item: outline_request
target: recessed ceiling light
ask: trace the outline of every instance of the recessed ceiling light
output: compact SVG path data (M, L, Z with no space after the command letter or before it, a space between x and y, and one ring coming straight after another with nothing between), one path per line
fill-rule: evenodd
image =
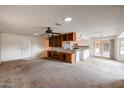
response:
M65 20L64 21L68 22L72 20L72 18L71 17L67 17L63 19Z
M34 33L35 36L38 36L38 33Z

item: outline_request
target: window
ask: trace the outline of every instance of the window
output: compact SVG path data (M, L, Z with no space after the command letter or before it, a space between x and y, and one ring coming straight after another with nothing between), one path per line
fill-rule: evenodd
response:
M120 42L120 54L123 55L124 55L124 39L121 39Z

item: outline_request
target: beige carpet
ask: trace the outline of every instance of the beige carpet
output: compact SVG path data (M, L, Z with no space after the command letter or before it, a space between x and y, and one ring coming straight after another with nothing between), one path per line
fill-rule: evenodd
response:
M71 88L75 87L73 88L79 87L77 88L92 87L124 87L124 63L120 63L115 61L99 59L95 58L90 58L81 63L77 64L71 64L58 61L54 60L39 59L31 60L25 60L9 62L2 63L0 66L0 87L29 87L33 88L37 87L43 88L41 87L52 88L57 88L59 87L64 88L68 87Z

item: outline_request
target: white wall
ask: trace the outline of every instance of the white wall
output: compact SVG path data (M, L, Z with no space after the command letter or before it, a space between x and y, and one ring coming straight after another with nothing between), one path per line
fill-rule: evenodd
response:
M32 44L32 57L42 57L45 55L42 55L42 52L46 50L47 50L47 45L48 47L47 43L46 39L42 38L27 36L19 35L15 34L1 33L1 44L0 42L1 48L1 60L4 61L10 60L21 59L22 57L22 53L21 46L22 40L29 39L31 40ZM44 42L45 40L46 42Z

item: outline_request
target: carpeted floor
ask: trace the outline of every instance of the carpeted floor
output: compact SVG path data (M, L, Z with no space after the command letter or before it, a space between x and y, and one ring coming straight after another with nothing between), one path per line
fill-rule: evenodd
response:
M27 87L34 88L57 88L61 87L62 88L75 88L96 87L124 87L124 63L120 63L115 61L99 59L97 58L90 58L82 62L77 64L73 64L65 63L60 61L54 60L40 59L28 60L24 60L9 62L5 62L1 64L0 65L0 87L10 87L29 88Z

